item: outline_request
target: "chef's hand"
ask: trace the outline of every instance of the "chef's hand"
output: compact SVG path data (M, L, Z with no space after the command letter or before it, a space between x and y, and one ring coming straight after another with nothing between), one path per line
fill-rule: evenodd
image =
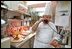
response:
M41 18L40 17L39 22L41 22L45 19Z

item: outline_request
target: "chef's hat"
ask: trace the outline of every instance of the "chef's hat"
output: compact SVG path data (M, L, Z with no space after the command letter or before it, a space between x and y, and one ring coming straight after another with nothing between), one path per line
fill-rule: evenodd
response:
M51 3L46 3L45 8L44 15L52 15Z

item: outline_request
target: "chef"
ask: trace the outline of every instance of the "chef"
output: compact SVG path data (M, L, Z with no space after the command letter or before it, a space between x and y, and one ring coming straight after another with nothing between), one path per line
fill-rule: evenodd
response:
M51 44L50 46L50 41L52 40L55 35L57 35L57 33L52 30L51 27L56 31L57 31L56 28L56 27L51 21L51 17L50 4L46 4L46 9L44 14L32 27L32 31L37 33L36 34L35 36L33 48L52 48Z

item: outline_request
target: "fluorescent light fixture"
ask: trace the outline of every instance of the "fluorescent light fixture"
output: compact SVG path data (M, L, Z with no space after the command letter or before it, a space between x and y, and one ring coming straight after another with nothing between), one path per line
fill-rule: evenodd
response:
M48 3L52 1L27 1L27 5L29 5L41 3Z

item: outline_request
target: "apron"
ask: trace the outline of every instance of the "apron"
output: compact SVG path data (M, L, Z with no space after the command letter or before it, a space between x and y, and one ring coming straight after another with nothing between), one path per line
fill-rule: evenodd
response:
M40 23L36 31L36 36L35 37L34 44L33 48L51 48L53 47L49 44L53 37L53 30L47 25L49 24L46 24ZM52 24L49 25L51 26ZM52 27L53 27L54 26L52 26Z

